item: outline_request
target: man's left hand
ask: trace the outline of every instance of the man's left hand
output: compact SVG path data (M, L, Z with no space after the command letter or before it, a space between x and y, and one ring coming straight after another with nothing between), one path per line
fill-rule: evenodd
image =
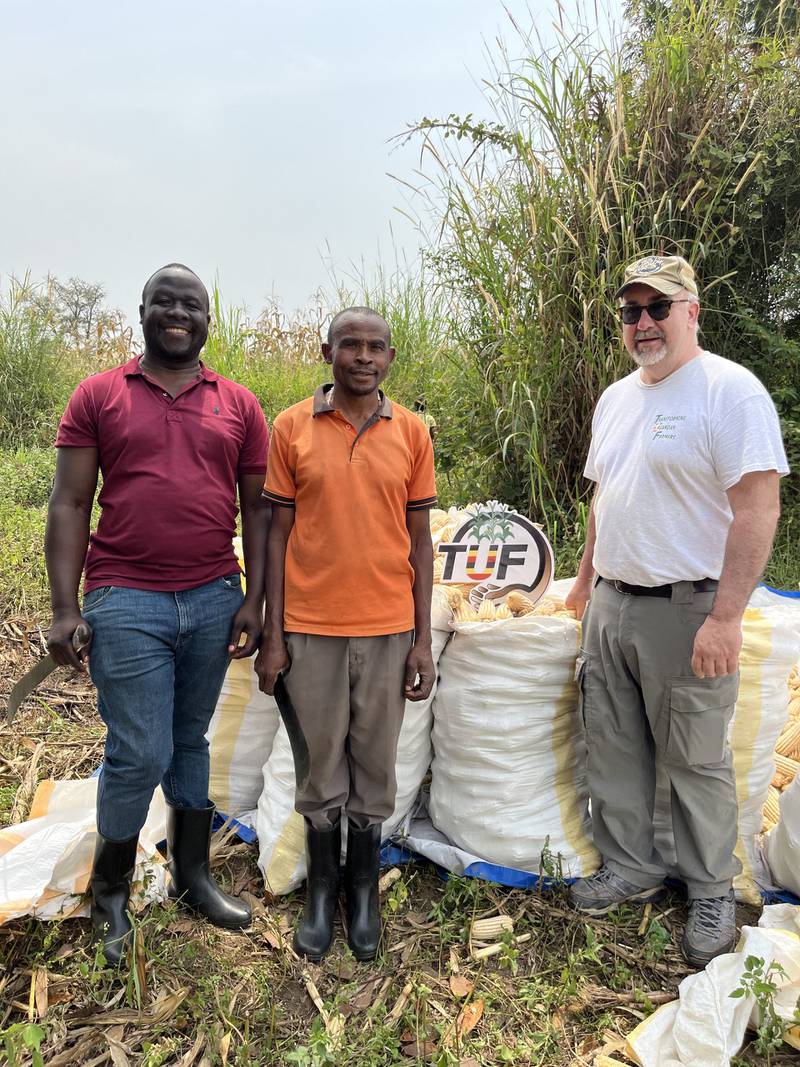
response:
M694 674L701 678L711 678L734 674L738 668L739 656L742 644L741 620L721 621L709 615L696 634L691 665Z
M248 602L246 598L233 618L228 648L228 654L231 659L239 659L251 656L259 646L262 629L262 608L261 601ZM243 633L247 639L240 646L240 640Z
M404 684L404 695L406 700L413 701L422 701L429 697L434 683L436 672L430 646L420 647L415 644L411 649L406 661Z

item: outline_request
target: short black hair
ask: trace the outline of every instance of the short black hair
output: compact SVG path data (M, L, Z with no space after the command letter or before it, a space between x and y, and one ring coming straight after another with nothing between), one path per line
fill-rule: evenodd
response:
M378 312L371 308L364 306L352 306L339 311L330 322L327 333L327 343L332 345L337 326L342 318L349 314L361 315L380 319L386 327L388 342L391 347L391 332L388 324L383 316Z
M206 303L210 308L210 300L208 292L205 285L196 273L196 272L184 264L176 262L171 262L157 269L147 280L143 288L141 298L141 303L145 304L148 290L154 278L161 273L168 270L179 270L194 276L200 282L206 297Z

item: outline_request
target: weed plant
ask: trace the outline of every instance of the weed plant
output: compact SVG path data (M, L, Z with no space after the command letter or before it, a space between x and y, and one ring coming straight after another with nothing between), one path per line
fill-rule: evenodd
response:
M800 107L800 38L792 6L782 3L770 10L744 0L676 0L669 4L630 0L621 37L606 46L592 33L565 27L554 49L521 36L521 61L501 51L489 92L495 120L481 123L471 116L421 120L414 129L437 164L428 193L441 235L430 259L452 305L453 341L467 371L451 381L451 392L496 495L546 522L553 539L571 542L582 522L578 508L589 492L582 475L594 405L601 390L633 368L620 342L612 295L625 264L646 253L681 254L694 263L702 283L702 344L755 370L777 401L795 470L800 438ZM799 481L796 475L783 486L785 507L795 514Z

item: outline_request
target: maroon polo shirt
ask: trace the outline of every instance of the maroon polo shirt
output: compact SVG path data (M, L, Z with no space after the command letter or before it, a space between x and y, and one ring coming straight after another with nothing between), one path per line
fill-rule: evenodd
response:
M55 447L97 447L103 482L98 500L101 510L97 531L91 535L85 568L84 592L105 584L166 592L193 588L238 570L232 545L237 515L237 479L244 474L265 474L268 445L267 423L256 398L250 391L202 366L198 378L184 387L174 399L140 369L138 357L127 364L85 379L73 393L59 426Z

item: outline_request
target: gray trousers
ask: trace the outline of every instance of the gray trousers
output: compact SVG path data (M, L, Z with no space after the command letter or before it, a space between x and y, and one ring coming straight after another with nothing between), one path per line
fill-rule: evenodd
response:
M406 659L413 643L413 631L370 637L334 637L293 633L285 635L292 665L284 680L309 751L309 772L304 782L297 782L295 808L319 830L337 822L343 806L349 819L360 828L383 822L393 813L396 793L395 760L405 706L403 689Z
M657 761L669 782L673 831L679 874L686 884L690 899L725 895L741 865L732 854L737 840L737 806L734 775L727 734L738 691L738 674L709 679L696 678L690 667L695 635L713 606L714 591L695 592L692 582L674 583L671 599L620 593L612 584L601 580L595 587L583 624L583 643L576 670L588 746L588 773L594 843L609 867L625 879L643 888L658 886L668 872L654 844L653 818Z

